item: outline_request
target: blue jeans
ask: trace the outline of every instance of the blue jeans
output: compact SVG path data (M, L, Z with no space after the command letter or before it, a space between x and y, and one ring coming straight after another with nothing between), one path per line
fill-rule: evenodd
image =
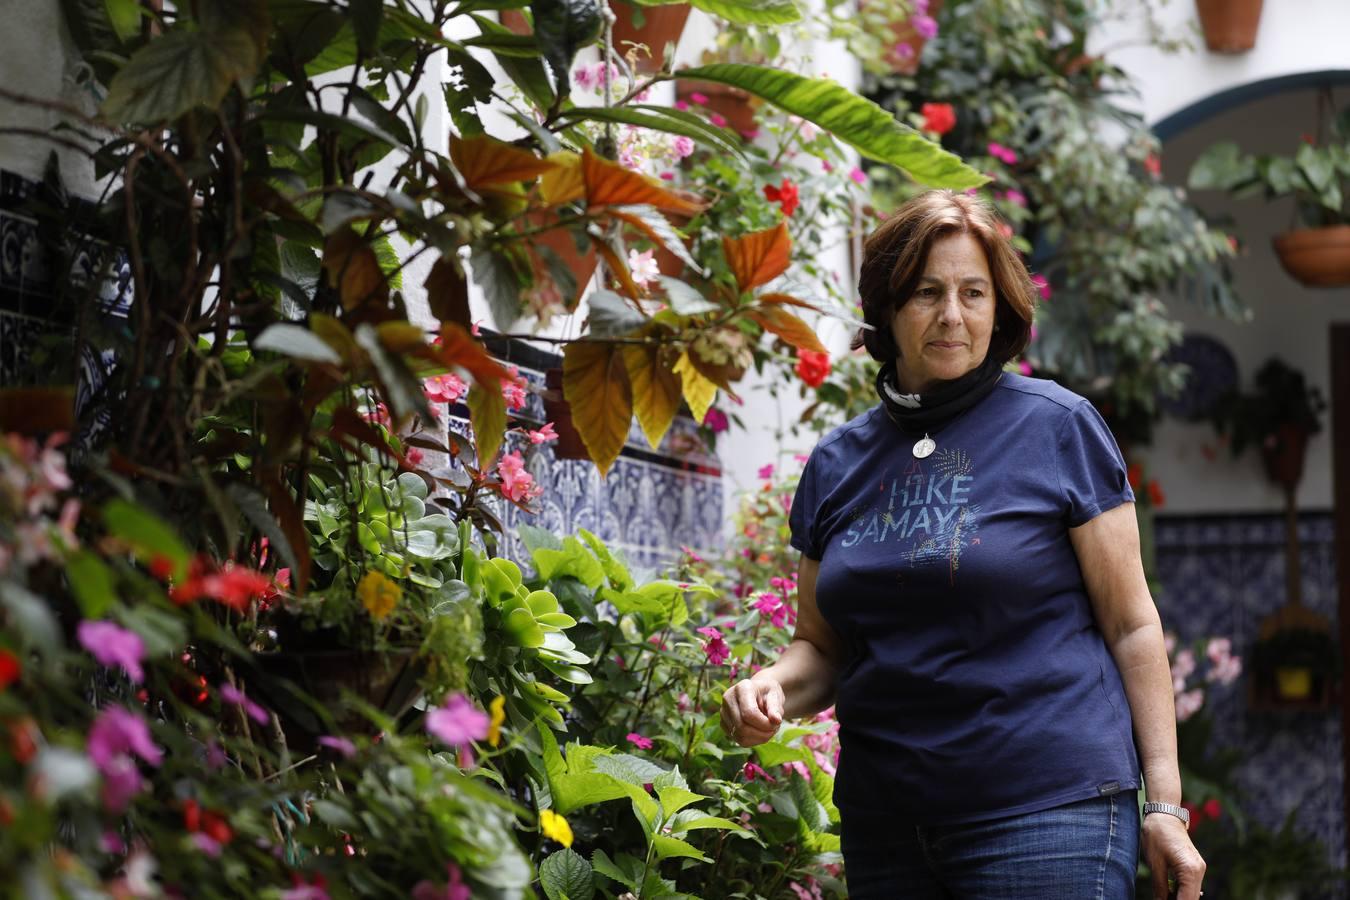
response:
M1136 792L1132 790L1026 814L965 824L914 827L888 824L884 820L843 813L842 848L850 900L1023 900L1131 900L1134 896L1140 832Z

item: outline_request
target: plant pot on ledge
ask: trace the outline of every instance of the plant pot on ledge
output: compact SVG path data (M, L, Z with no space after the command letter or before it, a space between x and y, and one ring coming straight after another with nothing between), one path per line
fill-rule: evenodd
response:
M677 98L693 105L704 105L707 109L724 117L727 122L726 126L740 136L756 130L755 109L751 94L741 89L719 83L680 79L677 83ZM707 98L705 104L695 104L691 98L696 92Z
M1282 267L1294 278L1309 287L1336 287L1350 284L1350 225L1341 224L1318 228L1296 229L1277 236L1272 241Z
M1254 47L1258 32L1263 0L1196 0L1196 6L1208 49L1212 52L1230 54L1246 52Z
M641 6L621 0L611 0L610 7L616 18L612 31L614 51L625 56L631 44L643 44L649 49L649 53L637 52L634 67L640 73L658 72L665 65L665 51L668 44L678 44L691 8L686 2L652 6ZM642 24L635 24L640 15Z

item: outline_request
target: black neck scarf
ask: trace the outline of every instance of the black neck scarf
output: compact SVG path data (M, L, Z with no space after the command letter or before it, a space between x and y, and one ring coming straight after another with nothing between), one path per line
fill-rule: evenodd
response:
M959 378L939 383L936 387L920 394L904 394L898 389L895 364L891 363L884 364L876 376L876 389L887 414L894 423L904 431L915 434L933 433L982 400L992 391L1003 371L1002 365L989 354L982 364Z

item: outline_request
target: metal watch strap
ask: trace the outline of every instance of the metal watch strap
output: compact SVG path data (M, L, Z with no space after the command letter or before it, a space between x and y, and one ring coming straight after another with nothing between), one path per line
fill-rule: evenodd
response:
M1190 820L1190 812L1183 807L1163 802L1148 801L1143 804L1143 814L1146 816L1151 813L1167 813L1181 819L1189 828Z

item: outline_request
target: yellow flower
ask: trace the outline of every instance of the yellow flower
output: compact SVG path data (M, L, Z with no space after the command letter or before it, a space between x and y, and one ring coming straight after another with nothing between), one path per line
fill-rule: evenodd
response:
M497 696L491 702L489 708L491 716L487 738L491 746L495 748L499 745L501 727L505 719L505 713L504 709L505 701L505 696Z
M573 834L569 824L564 817L555 813L551 810L542 810L539 815L539 821L542 832L548 837L569 848L573 841Z
M368 571L357 584L357 594L362 604L375 619L383 619L390 614L401 598L402 590L396 583L378 571Z

